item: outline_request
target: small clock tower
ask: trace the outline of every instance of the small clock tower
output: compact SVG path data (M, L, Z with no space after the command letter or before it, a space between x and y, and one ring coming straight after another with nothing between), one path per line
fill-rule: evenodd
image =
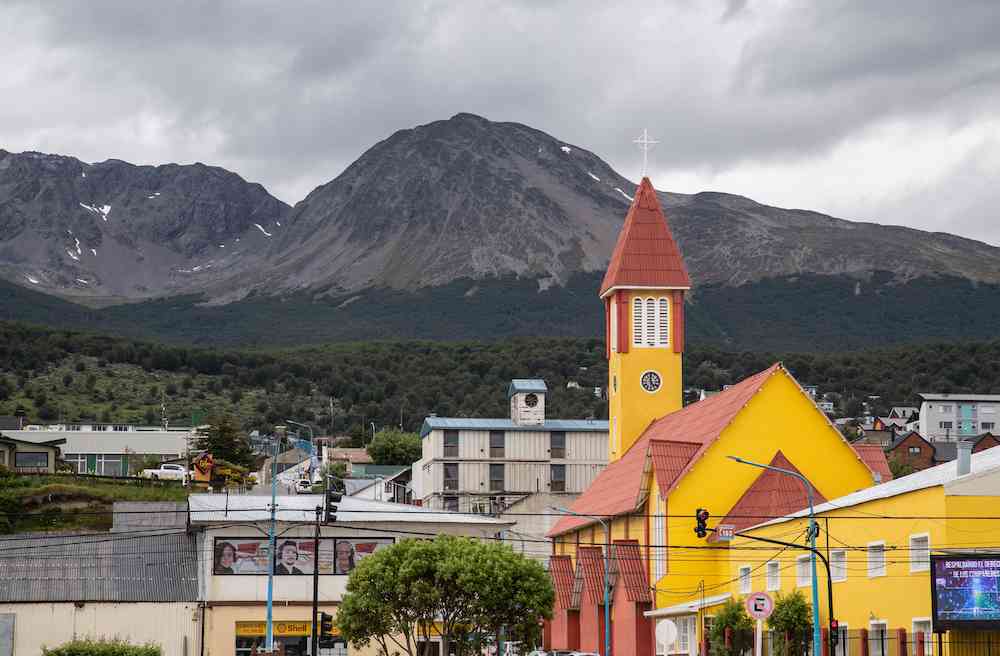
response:
M607 355L609 363L608 397L609 401L609 463L619 459L639 438L651 422L682 407L682 355L684 347L684 297L691 284L679 250L673 238L654 189L649 179L644 176L627 214L601 287L600 296L605 305Z
M517 425L525 426L542 425L545 421L545 395L547 391L547 387L544 381L539 379L513 379L508 390L511 413L511 420Z

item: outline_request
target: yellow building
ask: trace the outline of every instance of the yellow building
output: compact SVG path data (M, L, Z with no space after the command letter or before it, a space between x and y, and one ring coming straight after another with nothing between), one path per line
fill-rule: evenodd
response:
M609 369L609 466L569 509L576 515L564 517L551 531L554 557L572 559L579 579L584 575L576 558L578 547L638 542L654 594L647 616L677 615L685 649L676 653L694 653L701 635L689 606L728 593L731 579L729 551L693 534L695 510L702 507L724 516L739 504L753 506L754 512L727 519L739 529L807 506L802 487L759 477L760 470L734 463L728 455L795 469L813 482L819 500L833 498L870 487L876 480L875 468L884 481L889 476L882 451L855 451L787 371L778 363L699 403L682 408L683 301L688 278L651 183L644 178L630 209L600 292L606 304ZM551 647L603 652L603 619L591 608L579 607L579 594L562 594L570 607L557 607ZM651 627L612 619L614 652L647 653L642 634ZM602 523L611 527L606 538Z
M912 655L917 633L943 628L933 624L931 554L960 556L964 561L1000 551L1000 446L892 481L817 505L815 509L820 532L817 544L830 562L834 610L841 632L837 655L862 656L862 643L868 643L868 655L896 654L902 638ZM810 598L809 552L771 548L751 539L736 537L730 545L727 578L732 581L728 594L738 598L752 592L788 593L798 589ZM952 656L1000 653L1000 633L953 629L942 636L943 652ZM806 510L745 530L748 536L789 540L804 533L808 522ZM829 625L826 570L821 568L819 582L822 625ZM993 588L985 602L1000 619L1000 590ZM926 653L937 653L937 635L925 642ZM986 556L986 560L998 564L985 569L1000 569L1000 556Z

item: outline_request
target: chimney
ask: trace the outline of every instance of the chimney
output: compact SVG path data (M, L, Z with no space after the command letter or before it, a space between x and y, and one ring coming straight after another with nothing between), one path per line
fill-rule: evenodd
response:
M971 473L971 456L973 445L971 441L960 439L957 444L957 476L963 476Z

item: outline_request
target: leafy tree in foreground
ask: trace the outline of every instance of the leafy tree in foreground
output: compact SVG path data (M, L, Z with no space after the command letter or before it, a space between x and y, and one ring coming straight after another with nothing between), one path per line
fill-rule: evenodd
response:
M223 415L210 419L206 428L199 429L195 442L195 447L199 450L210 452L215 460L224 460L243 467L252 465L253 457L248 440L241 430L239 424L236 419L228 415Z
M812 625L811 616L811 606L800 590L796 590L786 595L778 593L772 614L767 620L768 628L774 632L774 650L776 654L806 654L806 636Z
M386 428L376 434L374 438L367 448L368 453L377 465L409 465L419 460L422 454L422 445L420 436L415 433L403 432L394 428Z
M342 635L351 643L363 647L375 641L382 653L404 653L410 656L419 656L430 649L428 640L437 622L445 645L454 642L457 655L481 653L484 646L495 642L504 628L508 637L530 641L537 639L539 619L551 618L554 594L549 578L539 563L515 553L506 545L495 543L487 544L468 538L439 535L435 540L405 540L365 558L352 572L336 620ZM418 644L422 639L425 646L423 651Z
M714 617L710 633L710 656L738 656L743 654L752 647L752 632L753 624L744 607L743 603L737 599L729 599ZM732 629L732 640L729 648L726 647L726 641L725 637L726 629Z
M162 649L155 644L133 645L126 641L101 639L97 640L87 639L70 641L58 647L50 648L43 647L42 656L162 656Z

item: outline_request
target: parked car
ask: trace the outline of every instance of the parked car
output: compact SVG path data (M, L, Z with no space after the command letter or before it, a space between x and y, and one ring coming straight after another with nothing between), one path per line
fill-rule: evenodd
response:
M296 494L311 494L312 492L313 483L308 479L298 479L295 484L294 487Z
M188 471L184 466L177 464L162 464L159 468L142 470L138 476L154 480L174 480L187 481L188 477Z

